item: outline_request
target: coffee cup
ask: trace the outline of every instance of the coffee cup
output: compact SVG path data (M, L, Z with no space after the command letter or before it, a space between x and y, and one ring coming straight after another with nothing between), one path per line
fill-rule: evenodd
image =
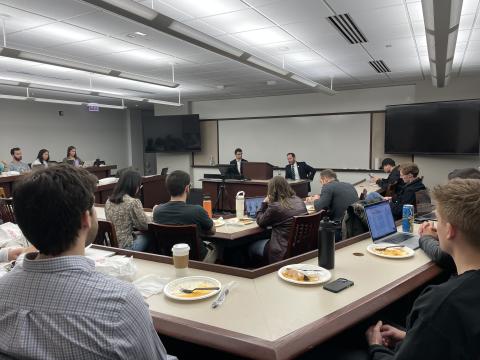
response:
M178 277L187 275L188 264L189 258L189 252L190 248L188 244L182 243L178 243L180 244L175 244L172 248L173 262L175 270L176 276Z

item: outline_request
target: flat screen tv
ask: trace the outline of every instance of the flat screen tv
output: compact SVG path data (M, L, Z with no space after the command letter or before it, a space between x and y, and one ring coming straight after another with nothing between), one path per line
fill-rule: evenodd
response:
M479 155L480 101L476 100L466 100L464 101L454 101L387 106L386 111L385 134L385 154L452 154Z
M144 151L148 153L171 152L196 152L201 151L201 142L199 116L197 113L190 115L158 116L142 116L143 128Z

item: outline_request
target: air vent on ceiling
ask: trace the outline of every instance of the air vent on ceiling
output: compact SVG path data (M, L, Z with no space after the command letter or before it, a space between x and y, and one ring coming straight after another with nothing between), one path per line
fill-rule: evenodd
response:
M369 61L369 64L373 67L376 72L380 73L384 73L391 72L391 71L387 65L385 64L383 60L376 60L372 61Z
M345 13L347 14L343 14L326 17L330 22L342 35L346 40L352 44L366 43L367 39L352 19L349 14Z

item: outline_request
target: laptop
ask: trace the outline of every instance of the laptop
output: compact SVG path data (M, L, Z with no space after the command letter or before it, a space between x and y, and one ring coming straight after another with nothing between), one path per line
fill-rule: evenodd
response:
M256 218L257 211L261 208L264 198L265 197L252 197L250 198L246 198L245 201L245 210L247 214L250 218Z
M410 247L414 250L419 248L419 236L410 233L398 232L395 223L390 206L388 201L384 201L380 202L374 203L365 206L364 208L373 243L388 243Z

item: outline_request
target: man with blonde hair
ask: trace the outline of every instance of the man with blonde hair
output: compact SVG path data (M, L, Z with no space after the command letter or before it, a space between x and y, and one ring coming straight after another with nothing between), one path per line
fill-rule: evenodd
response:
M480 359L480 312L477 307L480 302L480 232L480 179L455 179L446 184L438 186L433 190L433 196L437 203L437 232L441 249L451 255L457 268L458 275L443 284L429 287L418 297L408 318L406 332L379 321L368 329L366 334L370 349L371 358L375 360L388 359L406 359L410 360L425 359Z

